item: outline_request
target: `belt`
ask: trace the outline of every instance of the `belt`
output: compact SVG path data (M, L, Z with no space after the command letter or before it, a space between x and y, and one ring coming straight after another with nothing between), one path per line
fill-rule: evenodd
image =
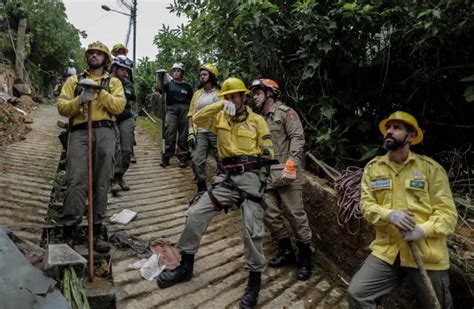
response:
M258 161L259 159L259 157L253 156L238 156L234 157L222 158L222 164L225 165L244 164L245 164Z
M242 173L260 169L260 168L279 163L278 160L262 160L258 157L254 157L248 156L250 157L238 157L224 158L222 162L223 164L223 168L227 173L232 174L242 174ZM232 164L228 162L233 160L235 162L241 162L239 163L234 163Z
M102 120L98 121L93 121L92 124L92 128L103 128L101 127L113 128L114 124L114 122L109 120ZM86 123L82 123L77 125L72 126L71 131L72 132L78 130L87 130L88 126L88 125L87 121Z

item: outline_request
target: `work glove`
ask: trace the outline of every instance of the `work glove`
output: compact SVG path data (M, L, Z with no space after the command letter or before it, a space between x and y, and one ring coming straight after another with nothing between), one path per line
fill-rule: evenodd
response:
M398 227L400 231L409 232L407 231L412 231L415 227L416 223L413 217L413 214L404 211L398 210L394 210L390 212L388 217L388 221Z
M226 100L224 102L224 106L223 111L229 115L230 116L235 116L236 112L236 108L233 102Z
M292 182L296 179L297 166L293 160L288 159L285 164L285 167L282 172L282 181L286 184L288 184Z
M188 139L187 137L188 144L191 149L195 149L196 145L196 137L194 133L194 131L193 133L192 131L188 133Z
M101 89L86 88L88 89L83 89L83 90L79 96L79 104L85 104L89 101L91 101L95 100L100 90Z
M425 235L423 230L419 225L415 225L415 228L411 231L401 231L402 237L404 240L409 241L415 241L420 239L424 237Z

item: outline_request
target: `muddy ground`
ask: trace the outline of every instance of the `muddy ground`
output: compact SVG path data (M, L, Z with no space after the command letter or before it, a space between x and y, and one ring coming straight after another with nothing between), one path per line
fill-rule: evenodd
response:
M31 129L32 118L29 115L33 109L37 108L37 104L28 96L21 96L15 104L10 103L0 97L0 147L17 141L24 140L26 135ZM16 107L27 113L26 115L14 108Z

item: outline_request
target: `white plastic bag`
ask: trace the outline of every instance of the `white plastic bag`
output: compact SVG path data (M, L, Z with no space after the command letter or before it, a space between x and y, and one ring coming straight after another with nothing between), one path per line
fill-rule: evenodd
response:
M155 278L165 269L165 265L160 265L159 262L159 255L153 254L151 257L144 262L140 269L141 276L145 279L149 281L151 281Z

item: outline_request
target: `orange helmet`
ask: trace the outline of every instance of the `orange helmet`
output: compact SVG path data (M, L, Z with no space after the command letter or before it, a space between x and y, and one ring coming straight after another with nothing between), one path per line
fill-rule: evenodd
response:
M280 93L279 85L274 80L268 79L257 79L252 82L251 87L250 87L252 91L259 89L264 89L262 90L268 89L272 91L273 95L277 97Z

